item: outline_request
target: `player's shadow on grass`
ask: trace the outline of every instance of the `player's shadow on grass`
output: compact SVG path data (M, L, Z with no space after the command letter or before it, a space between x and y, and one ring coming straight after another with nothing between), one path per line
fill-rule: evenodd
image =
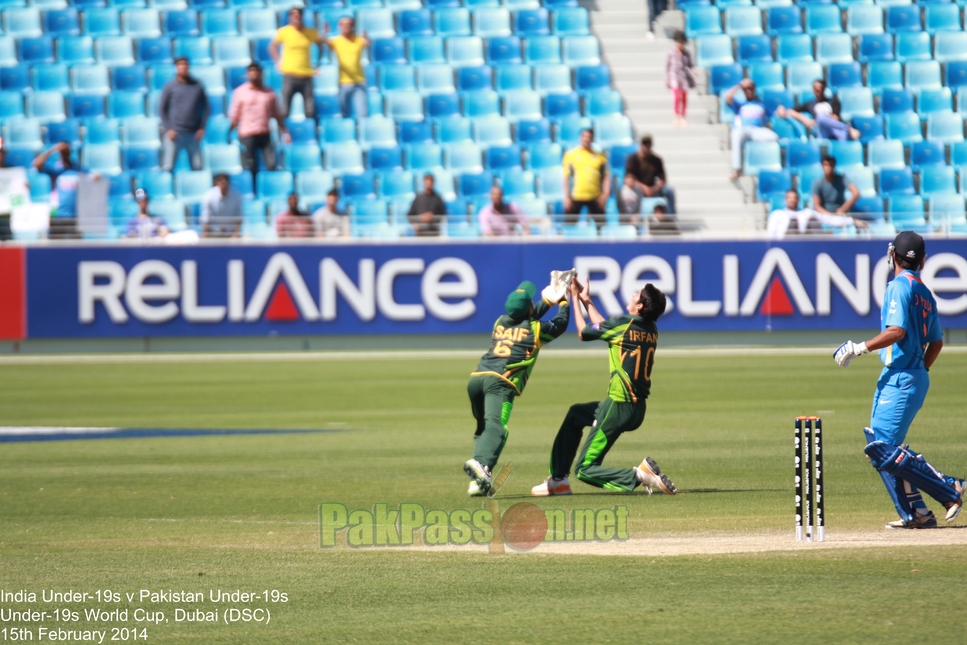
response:
M705 488L703 489L679 489L679 494L721 494L744 493L773 492L789 492L785 489L727 489ZM635 495L648 494L643 491L631 493L623 492L601 491L587 491L585 492L573 492L572 497L579 496L622 497L626 497L630 495ZM508 500L517 499L534 499L534 497L526 494L512 495L502 495L498 494L495 498ZM656 491L654 495L662 495L662 493Z

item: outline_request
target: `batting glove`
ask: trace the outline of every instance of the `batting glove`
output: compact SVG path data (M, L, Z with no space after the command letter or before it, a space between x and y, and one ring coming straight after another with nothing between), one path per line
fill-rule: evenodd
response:
M853 359L870 352L867 348L865 342L859 343L853 343L850 339L844 343L835 351L833 356L838 365L843 368L847 368Z

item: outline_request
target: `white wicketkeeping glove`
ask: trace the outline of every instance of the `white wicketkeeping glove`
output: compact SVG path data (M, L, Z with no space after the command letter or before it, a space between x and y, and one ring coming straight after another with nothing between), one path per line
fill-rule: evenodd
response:
M564 300L571 281L576 274L575 269L564 271L552 271L550 283L542 292L542 297L551 303L558 303Z
M834 354L834 359L841 368L847 368L853 359L862 355L869 353L865 343L854 343L849 339L837 349Z

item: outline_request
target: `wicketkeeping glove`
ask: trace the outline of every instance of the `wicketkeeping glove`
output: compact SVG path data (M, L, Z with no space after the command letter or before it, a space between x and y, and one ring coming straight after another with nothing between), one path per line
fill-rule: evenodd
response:
M572 269L565 271L552 271L550 283L542 292L542 297L551 303L558 303L564 300L571 281L576 274L576 270Z
M850 339L844 343L835 351L833 356L838 365L843 368L847 367L853 359L862 355L869 353L865 343L853 343Z

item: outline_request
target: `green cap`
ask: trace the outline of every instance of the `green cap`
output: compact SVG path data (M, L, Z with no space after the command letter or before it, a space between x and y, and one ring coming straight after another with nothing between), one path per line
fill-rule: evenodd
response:
M530 311L533 299L536 293L536 287L531 281L524 281L519 285L517 289L508 296L505 303L505 310L510 317L519 320L527 317Z

